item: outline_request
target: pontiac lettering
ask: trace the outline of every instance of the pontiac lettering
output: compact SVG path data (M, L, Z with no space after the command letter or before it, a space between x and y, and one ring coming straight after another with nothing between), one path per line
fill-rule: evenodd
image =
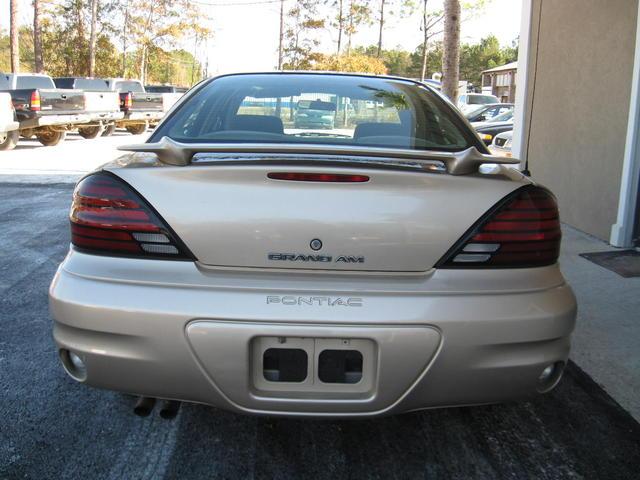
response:
M266 299L267 304L278 304L290 306L302 306L306 305L313 306L326 306L333 307L337 306L352 307L363 307L363 299L356 297L336 297L314 296L310 297L304 296L267 296Z

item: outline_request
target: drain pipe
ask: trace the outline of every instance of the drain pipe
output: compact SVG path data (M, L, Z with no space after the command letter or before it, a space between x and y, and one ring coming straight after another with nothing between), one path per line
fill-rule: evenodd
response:
M134 414L138 416L145 417L149 416L155 406L156 400L155 398L151 397L140 396L137 401L134 407Z
M180 402L172 400L164 400L160 409L160 417L164 419L171 419L175 418L177 414L180 407Z

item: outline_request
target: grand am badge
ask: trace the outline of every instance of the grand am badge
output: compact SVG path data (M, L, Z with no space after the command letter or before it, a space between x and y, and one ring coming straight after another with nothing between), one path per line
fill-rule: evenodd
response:
M311 263L365 263L365 256L340 255L335 257L331 255L313 254L283 253L268 253L268 259L272 261L302 262Z

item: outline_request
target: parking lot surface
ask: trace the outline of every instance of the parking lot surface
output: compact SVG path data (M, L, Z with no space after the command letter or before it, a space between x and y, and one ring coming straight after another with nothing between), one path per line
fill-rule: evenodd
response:
M389 478L496 479L503 478L558 479L569 478L637 479L640 462L640 425L576 365L570 364L561 385L550 394L527 401L500 405L432 410L373 420L339 421L246 417L199 405L183 405L176 419L165 421L155 413L143 419L133 415L134 398L125 395L87 388L69 379L58 364L47 306L47 287L69 243L67 212L72 188L71 184L8 183L0 178L0 236L3 246L0 281L0 479L88 478L99 479L250 478Z
M52 175L59 176L76 177L114 159L118 155L125 153L117 151L116 147L122 145L143 142L149 134L137 135L132 135L124 130L117 130L111 137L101 137L91 140L84 139L76 133L69 133L65 141L54 147L44 147L35 138L27 140L21 138L18 144L14 150L0 152L0 181L13 181L13 176Z

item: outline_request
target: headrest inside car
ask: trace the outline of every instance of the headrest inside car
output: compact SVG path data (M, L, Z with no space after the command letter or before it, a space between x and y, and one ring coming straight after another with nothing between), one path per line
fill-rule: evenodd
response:
M229 121L228 130L237 130L263 132L279 134L283 134L284 132L282 120L276 116L258 115L237 115Z

